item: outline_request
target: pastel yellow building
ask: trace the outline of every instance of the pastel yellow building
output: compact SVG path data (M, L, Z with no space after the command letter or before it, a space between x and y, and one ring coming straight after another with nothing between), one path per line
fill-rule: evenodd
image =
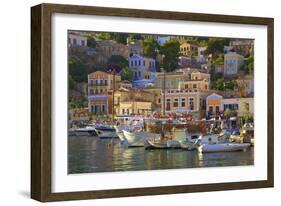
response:
M196 112L200 111L201 107L201 97L202 93L197 89L187 89L183 90L175 89L167 89L165 93L165 113L178 112Z
M152 112L152 102L146 101L124 101L126 102L121 102L119 108L120 112L116 114L119 115L127 115L131 114L146 115Z
M209 88L209 83L208 81L204 79L205 80L192 80L184 81L179 84L179 89L193 89L208 90Z
M133 114L145 114L145 115L152 111L153 107L154 95L150 92L142 90L120 88L119 90L115 92L114 97L114 102L115 114L117 115L121 115L128 114L126 115Z
M210 74L197 71L193 71L191 74L191 80L207 80L209 83L210 79Z
M196 89L205 90L209 90L210 80L210 74L198 72L192 72L190 75L190 79L180 82L178 88L181 89Z
M88 93L89 95L106 94L108 90L113 89L115 86L115 89L118 89L120 85L121 80L121 76L119 75L115 75L102 71L95 71L97 72L90 73L88 76ZM115 81L115 85L113 84Z
M184 56L193 56L197 55L198 51L198 49L197 45L195 45L190 43L184 42L186 43L182 43L180 46L180 54Z
M161 110L163 98L162 97L162 88L152 87L148 87L143 90L146 91L150 93L151 93L153 99L152 102L153 108L155 112L159 112L163 111Z
M120 85L121 80L121 76L119 75L115 75L101 71L95 71L97 72L90 73L88 76L88 104L89 112L93 113L94 114L112 114L112 107L113 109L112 100L112 93L113 89L118 89Z

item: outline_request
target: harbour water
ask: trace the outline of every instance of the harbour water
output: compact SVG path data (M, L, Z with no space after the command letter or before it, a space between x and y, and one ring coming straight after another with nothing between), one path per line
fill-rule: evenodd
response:
M159 150L145 150L143 147L127 148L121 145L119 139L100 139L97 137L68 137L68 174L90 173L101 172L126 171L151 170L166 169L192 168L209 167L237 166L252 165L254 164L254 146L245 151L233 152L209 153L199 154L197 150L189 151L179 149Z

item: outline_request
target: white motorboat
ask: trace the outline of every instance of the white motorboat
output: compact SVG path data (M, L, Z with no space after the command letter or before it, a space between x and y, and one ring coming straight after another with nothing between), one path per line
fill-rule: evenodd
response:
M193 134L188 133L187 129L183 128L184 129L177 129L173 131L173 139L178 141L183 149L191 150L196 149L199 145L204 144L211 144L220 142L224 134L208 134L202 135L199 133L191 133Z
M248 143L220 143L218 144L203 144L198 147L198 151L201 153L218 152L226 152L241 151L246 149L251 145Z
M160 138L160 134L153 133L142 131L134 131L132 132L127 130L123 130L123 132L127 146L131 147L144 146L144 143L146 139L158 139Z
M119 138L122 144L123 143L127 140L126 139L124 135L123 130L129 129L128 128L128 126L122 125L118 126L114 126L114 127L116 131L116 133Z
M96 125L95 128L97 135L100 139L105 139L118 138L115 128L109 126L103 125Z
M143 124L143 119L142 119L138 117L128 117L127 115L126 120L127 121L123 120L123 124L116 126L114 126L116 133L119 138L122 144L126 142L126 139L124 135L123 130L130 131L138 131L142 130L144 125Z
M75 135L79 137L80 136L97 136L97 132L95 128L96 127L91 126L87 126L84 128L78 128L74 129L74 131Z

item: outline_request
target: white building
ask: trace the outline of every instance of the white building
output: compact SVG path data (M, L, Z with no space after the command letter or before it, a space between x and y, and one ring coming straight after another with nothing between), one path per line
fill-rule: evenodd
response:
M239 71L239 69L243 66L244 62L244 57L240 55L235 52L229 52L224 55L224 75L226 76L230 76L237 75Z
M76 33L72 32L68 34L68 44L71 46L87 46L87 37L84 36L79 33Z
M206 98L206 111L207 111L211 114L219 113L223 111L224 107L223 101L223 97L222 96L215 93L214 93L210 95Z
M133 86L136 87L143 87L145 84L154 82L157 76L156 69L156 63L155 59L147 57L143 57L139 55L134 55L129 58L129 69L131 69L133 73Z

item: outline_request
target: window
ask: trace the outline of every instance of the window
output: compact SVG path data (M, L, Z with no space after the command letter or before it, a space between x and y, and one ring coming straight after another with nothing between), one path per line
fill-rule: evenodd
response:
M104 80L104 84L107 85L107 80Z
M170 99L167 99L166 102L166 110L169 111L171 110L171 106L170 103L171 105Z
M125 109L122 109L122 114L125 114Z
M219 113L220 108L218 107L220 106L216 106L216 113Z
M100 82L101 86L103 84L103 80L101 78Z
M159 98L158 101L159 105L161 102L161 98Z
M178 98L176 98L175 100L174 98L173 107L178 107Z
M77 39L74 38L73 40L73 44L76 45L77 45Z
M141 77L141 72L139 70L139 77Z
M211 115L213 112L213 107L211 106L209 106L209 111Z
M181 100L181 107L185 107L186 105L186 100L187 99L183 98Z
M197 87L197 85L195 84L193 84L193 88L196 89Z
M102 111L104 114L105 110L105 105L102 105Z
M84 46L85 46L85 41L83 40L81 40L81 45Z
M96 81L96 85L98 85L98 80L96 78L95 83Z
M92 89L90 89L90 95L93 95L94 94L94 90Z
M139 66L141 66L141 60L139 60Z
M194 98L189 98L189 108L192 112L194 109Z

